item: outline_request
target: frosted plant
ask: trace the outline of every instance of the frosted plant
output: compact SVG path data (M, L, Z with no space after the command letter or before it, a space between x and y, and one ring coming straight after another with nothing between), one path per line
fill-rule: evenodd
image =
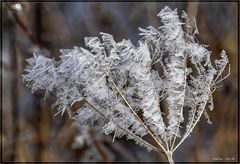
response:
M195 36L198 32L196 25L192 27L189 22L190 20L184 11L179 19L176 9L172 10L168 7L164 7L158 15L163 25L157 29L151 26L147 27L146 29L140 28L142 39L138 42L138 46L134 46L130 40L123 40L120 42L115 42L112 35L105 33L100 33L102 38L94 37L85 37L85 44L89 50L83 48L75 47L71 49L60 50L62 54L59 62L34 53L34 57L27 60L29 64L23 77L26 84L31 87L33 92L37 90L42 89L46 91L46 95L50 92L54 93L57 99L54 105L58 110L57 114L67 112L70 117L85 125L92 124L97 120L102 119L106 121L102 129L105 134L113 134L113 142L116 137L126 136L127 139L131 139L141 146L145 147L149 150L153 150L165 154L169 162L173 163L172 155L179 146L190 134L204 113L209 123L211 123L207 113L208 109L213 111L213 101L212 94L218 86L216 86L230 74L230 63L228 73L224 78L222 75L228 63L228 59L224 50L220 53L221 59L212 61L211 58L211 52L206 49L206 45L199 44ZM160 108L160 104L164 99L167 109L164 110ZM147 136L153 140L153 143L147 140ZM188 113L188 116L184 117L183 113Z

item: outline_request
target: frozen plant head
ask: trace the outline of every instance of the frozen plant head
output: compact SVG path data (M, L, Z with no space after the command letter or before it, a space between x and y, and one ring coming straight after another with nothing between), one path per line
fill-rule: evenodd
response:
M85 125L92 124L99 119L104 119L106 122L102 129L105 134L113 134L113 138L125 136L129 139L133 139L138 144L145 147L149 150L154 150L166 155L170 163L173 163L172 154L178 147L190 134L202 115L203 113L210 122L207 112L213 110L213 103L212 94L215 90L217 85L230 74L228 73L224 78L222 75L228 63L228 59L224 50L220 53L221 59L212 61L211 58L211 52L207 50L207 46L198 43L195 36L198 32L196 25L194 27L190 26L189 19L184 11L179 18L176 9L172 10L167 6L158 13L158 15L163 25L157 28L149 26L145 29L139 28L142 37L137 46L133 45L130 40L123 40L120 42L115 42L112 35L105 33L100 33L102 38L94 37L85 37L85 43L87 49L79 47L61 50L61 61L56 61L37 54L32 58L27 60L29 65L25 70L26 72L23 76L24 82L31 87L33 92L40 89L46 90L46 93L53 92L57 99L54 105L61 114L67 112L70 117ZM164 110L160 108L160 102L165 99L167 104L167 109ZM156 144L151 144L145 140L145 136L150 136ZM180 127L184 121L187 127ZM77 111L72 110L73 106L77 106ZM188 113L188 116L184 118L183 112Z

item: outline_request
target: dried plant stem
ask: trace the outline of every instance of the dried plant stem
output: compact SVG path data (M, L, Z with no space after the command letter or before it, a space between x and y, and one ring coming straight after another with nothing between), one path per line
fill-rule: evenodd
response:
M214 86L222 81L227 78L230 74L230 63L229 65L228 74L224 77L220 79L219 78L220 76L223 72L223 71L221 71L212 83L211 87L212 86ZM224 66L224 69L223 70L226 68ZM219 80L218 80L218 79L219 79Z
M171 144L171 150L173 153L173 148L176 140L177 134L179 130L180 126L180 119L177 125L177 129L176 132L174 136L173 142ZM186 77L187 79L186 73L184 70L184 89L183 89L185 93L186 90L186 86L187 82L186 79L187 81ZM183 110L184 104L183 102L181 108L181 114L183 114ZM184 68L186 68L187 67L186 62L186 56L184 60L185 61L184 64ZM184 92L183 101L184 102L185 98L185 94L186 95Z
M157 139L149 129L142 121L134 110L128 102L125 97L117 86L114 82L115 81L111 80L112 83L117 90L119 94L120 94L122 98L130 109L134 115L139 121L148 133L154 140L164 151L165 152L167 152L163 146L162 143L162 141Z
M172 155L172 151L168 151L166 154L168 160L170 164L174 164L174 161Z
M205 109L206 103L207 105L207 101L206 101L203 108L202 109L198 117L193 124L191 124L189 129L182 138L180 142L177 144L173 150L173 153L181 144L189 135L192 131L199 121ZM195 116L194 114L193 119Z
M144 140L140 137L136 135L126 128L122 127L123 126L116 124L118 123L114 123L117 127L126 132L126 133L130 135L141 142L150 147L155 151L157 151L159 153L165 153L163 152L156 147L152 145L146 141ZM98 113L103 117L109 121L111 120L103 113L88 101L85 102L90 106Z

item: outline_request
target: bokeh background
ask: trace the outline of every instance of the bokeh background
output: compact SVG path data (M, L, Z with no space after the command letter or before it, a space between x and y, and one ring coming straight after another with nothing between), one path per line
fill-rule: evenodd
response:
M192 16L196 18L199 32L198 39L200 43L208 44L214 58L218 58L222 49L226 50L231 64L231 76L222 82L222 86L214 94L215 110L209 113L213 125L208 125L204 116L196 127L190 137L179 147L174 156L174 161L187 162L215 162L222 161L227 162L238 161L238 63L238 13L237 2L183 2L96 2L64 2L60 3L50 2L28 2L17 1L15 2L2 2L2 31L1 82L1 108L2 112L1 119L2 126L1 137L2 155L3 161L31 162L38 161L52 162L75 161L157 161L166 161L165 157L152 151L148 152L143 148L136 146L133 142L123 139L117 139L112 144L112 136L105 136L101 134L101 128L97 126L88 128L81 127L66 115L53 116L57 111L51 108L53 97L43 101L43 93L31 94L31 90L23 85L21 75L26 64L25 59L31 57L34 51L40 51L46 56L58 59L60 54L59 49L71 48L75 46L84 46L84 36L99 36L99 32L106 32L112 34L117 42L129 38L135 45L140 37L138 27L146 28L149 24L157 28L161 23L156 15L166 5L173 9L177 8L179 13L184 9L191 19Z

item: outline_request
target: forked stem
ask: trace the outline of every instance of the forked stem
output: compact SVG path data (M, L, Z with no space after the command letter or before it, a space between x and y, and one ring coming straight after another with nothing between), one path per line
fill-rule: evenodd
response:
M166 151L162 144L161 140L156 138L156 136L154 136L154 135L149 129L142 121L134 110L129 103L123 94L112 79L110 80L120 95L131 111L141 124L147 132L153 139L158 145L159 146L160 146L163 151L166 152Z

